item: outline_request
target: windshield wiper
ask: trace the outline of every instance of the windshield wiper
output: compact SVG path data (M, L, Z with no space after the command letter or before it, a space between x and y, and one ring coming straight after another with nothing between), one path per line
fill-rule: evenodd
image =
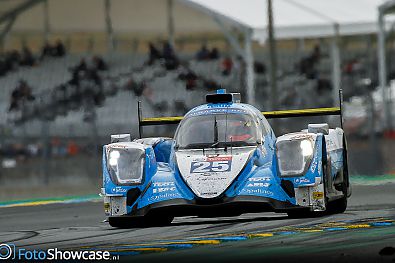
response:
M218 134L218 124L216 118L216 116L214 116L214 142L210 147L212 148L217 147L219 143Z

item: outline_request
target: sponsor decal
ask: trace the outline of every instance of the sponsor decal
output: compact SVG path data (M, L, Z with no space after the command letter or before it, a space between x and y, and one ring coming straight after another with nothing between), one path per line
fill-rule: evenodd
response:
M212 196L212 195L216 195L219 193L215 192L205 192L201 193L201 195Z
M104 203L104 211L106 215L109 215L110 213L110 206L111 208L110 203Z
M253 178L249 178L248 181L256 182L269 181L270 181L270 177L251 177Z
M246 186L249 187L266 187L266 188L270 186L270 183L259 183L253 182L255 183L250 183Z
M311 137L310 135L302 134L296 134L289 138L291 140L297 140L306 139L310 139Z
M211 174L206 173L204 174L202 175L206 177L198 177L197 176L196 181L201 182L211 181L213 182L218 181L222 181L227 179L227 177L221 177L211 176L216 174L213 173Z
M259 189L245 189L245 192L249 194L260 194L269 196L273 196L275 194L272 192L267 190Z
M210 156L205 159L209 162L220 161L230 161L232 160L232 156L216 156L210 157Z
M158 193L171 192L175 191L176 189L174 182L157 182L153 183L153 190L152 190L154 194Z
M230 156L218 156L216 157L207 157L205 161L195 161L191 162L190 173L206 173L206 175L212 175L209 173L223 172L227 172L231 171L232 157Z
M206 115L222 113L235 114L244 114L248 112L246 111L241 109L227 108L212 108L214 109L210 109L202 110L190 113L188 116L195 116Z
M153 182L153 187L168 187L175 186L174 182L155 182L154 184Z
M111 144L111 148L117 148L126 149L129 147L127 145L117 144Z
M310 183L310 180L306 178L297 178L293 181L297 184L304 183Z
M153 196L152 195L149 199L149 201L155 201L163 199L177 198L178 196L179 198L179 194L175 193L164 193L166 194L161 194Z
M324 195L324 193L322 192L313 192L313 198L314 200L323 199Z
M176 190L176 188L174 187L161 187L159 188L154 188L153 191L154 195L156 193L171 192Z
M317 162L315 161L314 161L311 166L311 172L314 173L317 166Z
M115 187L117 188L113 188L112 191L118 193L123 193L127 192L127 189L125 188L119 187Z

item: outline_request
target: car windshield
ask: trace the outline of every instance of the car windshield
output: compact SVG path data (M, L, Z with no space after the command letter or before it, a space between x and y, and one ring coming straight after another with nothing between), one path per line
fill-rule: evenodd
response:
M182 121L175 135L176 144L179 149L210 148L214 148L230 146L251 146L257 144L258 133L257 124L250 115L244 114L213 114L209 115L204 115L188 117Z

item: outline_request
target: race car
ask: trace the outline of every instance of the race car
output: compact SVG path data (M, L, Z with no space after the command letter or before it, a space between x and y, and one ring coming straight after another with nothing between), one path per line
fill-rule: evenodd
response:
M269 211L287 214L292 217L302 217L317 216L327 213L343 213L347 206L347 198L351 195L347 164L347 151L345 135L341 128L330 129L327 123L311 124L304 130L276 137L266 118L292 117L326 115L341 115L341 108L327 108L270 112L262 113L251 105L240 103L240 94L219 90L214 94L207 94L206 99L207 103L192 109L183 117L151 118L142 119L139 111L139 127L140 134L143 126L179 123L174 138L159 137L153 138L139 138L131 141L129 134L111 135L111 143L103 146L103 187L100 194L104 197L104 209L110 225L114 227L125 228L137 226L168 225L175 217L182 216L217 217L226 216L238 216L244 213L261 212Z

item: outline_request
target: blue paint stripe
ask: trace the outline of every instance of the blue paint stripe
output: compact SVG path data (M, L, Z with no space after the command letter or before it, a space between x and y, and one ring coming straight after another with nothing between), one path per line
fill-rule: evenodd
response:
M394 224L391 222L374 222L369 225L374 226L390 226Z
M245 240L249 238L246 236L226 236L224 237L219 237L211 239L201 239L204 240L218 240L226 242L227 241L236 241Z
M298 233L294 231L281 231L283 232L278 232L274 234L283 235L292 235Z
M341 227L333 227L331 228L327 228L323 230L325 231L338 231L347 230L347 228Z

